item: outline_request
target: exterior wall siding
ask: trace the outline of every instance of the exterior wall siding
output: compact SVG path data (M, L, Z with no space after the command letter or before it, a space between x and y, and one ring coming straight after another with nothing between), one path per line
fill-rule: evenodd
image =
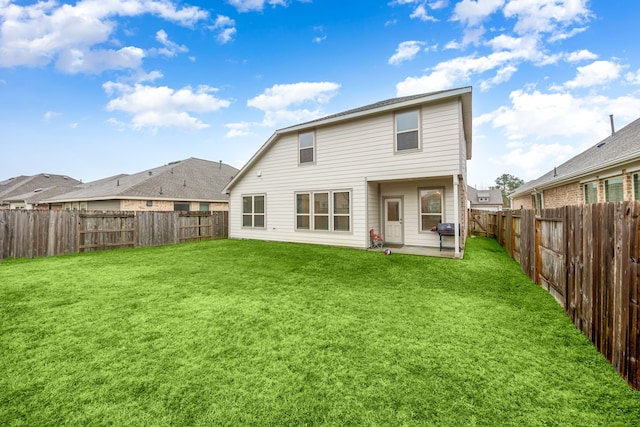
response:
M450 101L427 105L421 109L421 148L416 151L395 153L394 113L388 112L354 121L316 128L315 133L315 164L298 165L298 133L280 135L234 186L231 191L229 234L231 238L240 238L327 244L340 246L369 247L369 228L378 228L380 221L380 199L375 182L412 178L448 177L463 173L460 169L460 127L458 101ZM351 232L315 232L295 230L295 193L305 191L332 191L349 190L351 194ZM242 227L242 195L266 194L265 228L255 229Z

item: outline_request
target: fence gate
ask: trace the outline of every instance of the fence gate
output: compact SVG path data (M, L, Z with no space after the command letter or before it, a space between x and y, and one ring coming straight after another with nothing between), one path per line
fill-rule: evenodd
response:
M77 244L78 252L117 248L132 247L136 247L136 221L135 214L130 212L126 213L112 212L101 212L99 213L79 213L77 223Z
M179 224L178 228L179 238L179 242L183 242L197 240L209 239L213 238L213 224L211 212L200 211L196 211L192 212L179 212Z

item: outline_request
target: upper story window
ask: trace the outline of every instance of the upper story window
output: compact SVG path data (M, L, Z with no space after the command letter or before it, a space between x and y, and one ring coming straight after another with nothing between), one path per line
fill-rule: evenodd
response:
M623 201L623 186L622 177L618 177L614 178L611 178L604 181L605 193L605 200L608 202L612 202Z
M419 149L420 134L419 129L419 110L396 113L395 119L396 131L396 151L411 150Z
M242 197L242 226L246 228L265 228L265 195L246 195Z
M591 182L584 184L583 189L584 187L584 198L585 204L588 204L597 203L597 182L593 181L595 182Z
M315 161L315 134L312 130L312 132L299 133L299 164L312 163Z
M634 200L640 200L640 173L637 173L633 175L633 182Z

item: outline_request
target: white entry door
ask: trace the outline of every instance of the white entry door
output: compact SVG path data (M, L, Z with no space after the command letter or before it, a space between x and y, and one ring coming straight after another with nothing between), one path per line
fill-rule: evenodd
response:
M403 217L402 198L389 198L385 200L385 219L384 238L386 243L397 244L404 244L403 235Z

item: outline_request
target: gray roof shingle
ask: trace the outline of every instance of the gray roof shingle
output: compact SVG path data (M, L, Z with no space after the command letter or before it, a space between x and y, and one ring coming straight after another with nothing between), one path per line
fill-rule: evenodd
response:
M28 176L19 176L0 181L0 201L5 200L15 200L15 196L22 195L32 192L38 189L42 189L54 187L66 188L66 192L82 182L64 175L47 174L43 173L38 175Z
M51 198L47 202L126 199L145 198L187 201L228 201L228 196L220 192L238 171L235 167L219 162L215 162L194 158L184 160L175 162L131 175L122 174L81 185L74 191Z

